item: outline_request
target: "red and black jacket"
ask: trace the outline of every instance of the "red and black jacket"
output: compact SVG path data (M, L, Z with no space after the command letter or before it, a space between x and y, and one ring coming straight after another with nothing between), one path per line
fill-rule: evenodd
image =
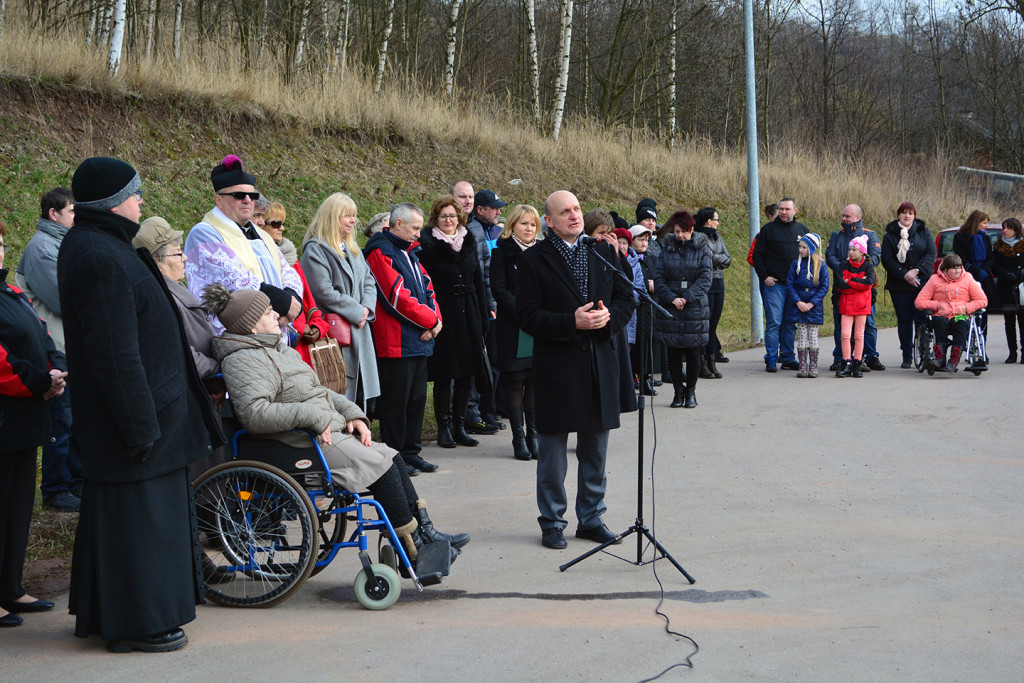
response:
M45 444L51 439L48 405L41 397L50 389L51 383L50 368L66 369L65 357L56 350L42 322L21 290L6 283L7 269L0 269L0 453L17 451Z

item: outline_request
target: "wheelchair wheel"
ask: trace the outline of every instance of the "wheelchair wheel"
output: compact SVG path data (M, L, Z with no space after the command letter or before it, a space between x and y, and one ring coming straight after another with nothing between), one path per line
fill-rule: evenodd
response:
M915 366L919 373L923 372L927 369L931 362L932 356L930 345L930 336L928 332L926 324L922 323L915 328L915 336L913 348L913 361Z
M346 513L333 514L329 509L324 511L318 510L317 514L319 526L319 534L320 548L309 576L314 576L324 570L329 565L316 566L317 563L327 559L336 544L345 540L348 519ZM331 499L332 508L336 505L335 500Z
M385 610L395 604L401 595L401 584L397 573L389 566L380 563L371 565L375 580L370 581L365 570L360 570L354 581L354 589L357 599L362 606L371 610Z
M203 574L208 597L215 603L226 606L271 607L290 597L310 575L319 547L316 512L304 490L282 470L266 464L253 461L236 461L225 463L206 472L195 483L195 493L201 543L204 551Z

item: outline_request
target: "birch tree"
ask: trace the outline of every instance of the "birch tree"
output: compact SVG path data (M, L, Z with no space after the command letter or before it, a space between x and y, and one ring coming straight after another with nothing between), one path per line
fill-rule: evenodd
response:
M108 57L108 70L111 76L117 77L119 73L121 62L121 57L124 34L126 14L126 0L116 0L116 4L114 8L112 32Z
M0 0L0 38L3 34L4 25L4 21L6 8L6 0Z
M531 82L531 103L534 125L539 128L541 124L539 75L539 64L537 42L535 0L526 0L527 39Z
M348 33L349 32L351 0L342 0L339 10L334 52L332 62L332 73L339 73L339 83L344 83L347 55Z
M181 61L181 42L183 15L183 0L175 0L174 20L173 41L173 52L175 61Z
M559 61L560 67L559 77L556 83L555 93L553 139L557 141L559 135L563 117L565 99L567 90L570 61L572 24L573 0L563 0L561 16Z
M449 98L453 96L455 63L456 42L459 14L461 7L461 0L452 0L447 33L446 61L444 79L445 93Z
M672 0L670 8L669 27L669 57L668 88L668 129L667 134L670 149L674 144L676 134L677 104L676 86L677 58L677 0Z
M382 85L387 58L388 45L393 28L394 18L395 0L387 0L386 13L385 28L379 50L379 59L376 72L374 94L379 95Z
M146 54L147 58L151 58L153 54L154 43L155 25L157 10L156 0L149 0L147 12L146 33Z

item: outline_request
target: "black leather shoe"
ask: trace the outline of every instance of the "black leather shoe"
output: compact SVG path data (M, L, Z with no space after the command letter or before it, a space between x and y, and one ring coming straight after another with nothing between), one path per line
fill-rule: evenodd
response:
M490 427L482 420L477 422L471 423L467 421L464 427L464 431L470 434L475 434L488 435L496 433L499 431L499 427ZM453 434L457 431L453 428Z
M506 425L495 415L489 413L483 417L484 424L490 429L498 431L506 429Z
M561 529L549 529L542 532L542 546L553 549L565 549L567 545L564 535Z
M440 468L435 464L430 463L418 455L404 455L403 458L408 465L426 473L434 472Z
M728 363L729 361L728 357L727 357L720 352L716 352L714 360L718 363Z
M179 628L163 634L147 638L112 640L108 642L107 648L110 652L119 653L127 653L135 650L152 653L163 652L169 652L181 649L188 644L188 639L185 633Z
M841 360L835 360L829 368L829 372L830 371L834 372L842 370L844 366L844 362Z
M439 427L437 434L437 445L442 448L455 448L456 444L453 438L449 427Z
M575 534L577 538L594 541L601 544L611 542L611 544L620 544L623 539L616 539L616 535L608 529L606 525L602 525L590 529L578 528Z
M19 626L23 623L23 618L16 614L10 613L0 618L0 628L14 627Z
M420 474L420 471L416 468L406 464L407 472L408 476L412 477Z
M880 360L878 356L871 356L866 359L866 367L872 371L884 371L886 367Z
M781 368L785 370L791 370L798 371L800 368L799 363L795 361L787 361L782 363L781 364Z
M469 436L466 429L464 429L456 425L453 429L453 436L455 443L463 446L470 447L479 446L479 441Z
M54 603L47 600L38 599L28 603L21 603L14 601L0 601L0 607L12 613L31 613L47 611L54 608Z

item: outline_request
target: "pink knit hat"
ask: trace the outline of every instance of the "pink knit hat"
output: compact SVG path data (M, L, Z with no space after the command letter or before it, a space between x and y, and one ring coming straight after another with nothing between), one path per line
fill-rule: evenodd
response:
M851 240L850 245L853 246L863 254L867 254L868 249L867 247L868 239L868 235L862 235L858 237Z

